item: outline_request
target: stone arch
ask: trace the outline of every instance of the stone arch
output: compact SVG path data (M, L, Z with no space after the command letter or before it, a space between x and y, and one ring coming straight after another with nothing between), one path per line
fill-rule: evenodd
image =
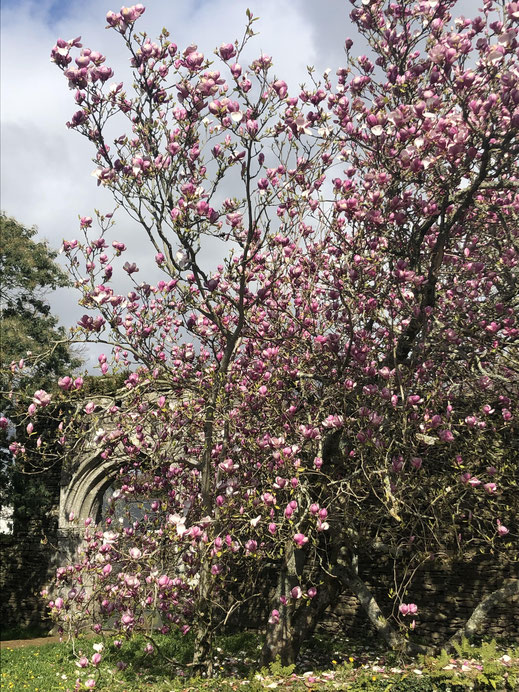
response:
M113 481L120 466L120 460L114 459L102 459L99 454L99 449L86 456L70 470L63 473L60 491L59 519L58 525L61 530L70 527L69 517L72 513L76 520L81 524L89 517L95 520L99 518L99 513L101 509L104 493Z
M73 465L68 465L62 470L58 514L58 548L54 561L53 567L57 567L73 562L81 545L84 528L84 521L90 516L96 523L100 518L103 500L106 491L114 481L121 464L121 460L116 458L103 459L100 455L102 449L90 447ZM75 520L71 522L69 518L72 513Z
M68 449L63 461L61 473L58 515L58 530L66 530L70 528L69 516L72 512L76 520L76 525L83 524L84 520L89 517L96 519L102 503L103 493L112 481L121 464L121 459L116 455L105 460L101 455L104 448L95 437L101 432L105 432L101 426L97 431L92 424L82 438L82 444L78 447ZM88 401L95 404L96 409L107 409L115 403L113 398L100 396ZM96 421L98 425L106 422L101 419Z

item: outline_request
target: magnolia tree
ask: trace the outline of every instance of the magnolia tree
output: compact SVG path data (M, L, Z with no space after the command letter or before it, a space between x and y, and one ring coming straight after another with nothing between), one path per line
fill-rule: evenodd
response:
M134 78L131 88L115 82L103 55L74 41L59 40L51 54L73 91L78 109L67 124L94 144L97 179L140 225L163 277L146 283L131 256L122 267L134 285L127 295L116 291L114 281L126 245L113 235L111 215L81 218L82 239L63 243L86 312L75 331L109 346L99 362L103 375L129 368L124 390L109 402L83 401L76 416L63 421L63 444L80 445L90 428L104 460L112 457L121 477L102 525L87 517L83 548L76 564L59 569L57 580L64 592L50 604L61 625L75 631L88 618L124 633L195 629L195 665L210 667L212 633L272 582L267 612L265 656L291 660L328 605L344 590L354 591L375 627L392 646L402 646L402 633L419 623L420 604L405 602L418 566L432 557L465 557L482 548L504 561L514 559L513 540L517 533L517 328L519 66L517 62L519 3L487 0L475 19L451 18L456 0L353 2L352 21L369 45L369 54L354 59L348 38L344 65L294 92L275 73L268 55L241 66L254 21L250 11L243 40L221 46L209 60L194 45L178 49L165 30L156 41L133 31L145 8L140 5L108 13L107 22L128 47ZM384 613L355 566L379 559L379 551L396 561L394 611ZM479 605L465 632L470 632L498 599L518 590L512 581ZM65 400L81 401L80 385L64 374L59 383ZM124 506L146 499L142 518L124 517ZM38 391L27 413L36 417L49 398ZM206 259L220 242L222 262ZM46 434L35 429L44 458Z

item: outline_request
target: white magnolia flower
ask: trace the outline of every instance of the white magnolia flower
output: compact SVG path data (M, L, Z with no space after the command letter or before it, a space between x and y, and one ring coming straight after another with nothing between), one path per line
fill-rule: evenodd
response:
M175 254L175 259L180 268L181 269L185 269L187 266L189 262L188 261L188 256L185 250L180 250Z

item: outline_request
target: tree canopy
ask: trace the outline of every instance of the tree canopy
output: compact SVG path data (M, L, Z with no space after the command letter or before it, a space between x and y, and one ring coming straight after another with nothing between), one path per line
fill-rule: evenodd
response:
M12 465L12 456L8 448L13 433L12 426L17 425L16 440L29 451L32 447L30 431L19 424L27 412L27 396L43 386L51 390L57 387L56 380L64 368L77 368L81 362L68 341L66 332L52 312L47 299L48 292L70 285L70 278L56 262L57 252L51 249L45 241L35 241L36 228L29 228L2 212L0 219L0 311L1 333L0 394L0 411L3 426L0 431L2 438L1 451L2 507L16 507L16 518L35 519L46 515L55 500L52 490L46 487L49 479L24 476L24 471L42 471L47 467L39 465L39 457L22 460L16 465ZM51 418L47 416L48 429L54 428Z
M404 601L418 567L433 556L470 560L473 550L485 549L503 560L516 560L512 537L517 533L517 325L519 69L517 63L518 4L487 0L477 17L451 20L457 2L354 2L351 19L370 46L370 54L355 58L348 38L344 65L319 77L310 71L308 84L295 92L274 71L272 58L261 54L246 67L240 64L255 19L250 12L243 40L221 45L211 61L193 45L179 49L165 29L156 42L133 29L145 9L139 4L106 16L129 50L134 84L108 83L114 74L101 53L60 38L50 55L75 91L76 111L67 125L93 142L98 179L140 224L164 278L148 282L131 256L122 267L133 283L129 294L118 293L113 283L114 261L128 250L113 231L111 215L80 218L84 238L63 244L86 311L76 331L110 345L99 361L102 373L133 367L119 400L86 402L75 424L90 427L103 460L113 458L121 481L102 527L86 516L84 552L75 567L59 571L58 584L73 583L72 598L52 600L53 613L72 631L95 610L97 630L108 620L123 633L154 627L150 613L159 614L164 632L173 626L196 631L195 665L211 668L211 634L254 594L258 580L274 568L278 585L265 618L267 657L294 658L302 639L342 589L353 590L377 631L396 647L418 606ZM392 613L384 613L355 569L359 556L375 561L380 550L394 559L397 592ZM72 378L63 377L58 395L37 392L26 414L30 419L52 402L78 397ZM142 520L113 521L116 506L146 497L151 507ZM220 240L227 256L209 269L201 258L207 245ZM80 587L86 574L92 589Z
M7 369L12 362L25 359L30 369L30 377L34 384L42 386L55 380L64 367L78 362L67 343L65 329L59 326L57 317L51 313L51 308L46 299L47 293L61 287L70 286L70 278L55 261L57 252L49 248L46 242L33 240L38 229L26 227L2 212L0 219L2 246L0 253L0 291L2 331L2 370Z

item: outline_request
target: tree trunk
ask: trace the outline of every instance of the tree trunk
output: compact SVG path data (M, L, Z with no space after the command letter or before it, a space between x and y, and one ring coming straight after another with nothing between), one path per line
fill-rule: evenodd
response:
M292 613L290 604L283 605L280 601L280 596L286 596L290 589L288 587L289 583L286 565L283 565L279 572L274 598L272 602L273 610L279 610L279 617L272 619L269 612L269 621L267 625L265 642L262 651L262 661L265 666L279 657L283 666L294 662L294 652L292 648L291 625Z
M475 635L480 627L487 618L495 606L500 605L503 600L519 594L519 579L510 579L505 581L503 586L485 597L474 610L465 625L458 630L449 640L447 644L447 649L452 649L453 643L459 641L464 637L469 638Z
M205 671L210 678L213 672L212 649L213 630L212 626L213 604L211 600L212 580L210 561L200 543L199 591L196 606L196 628L194 649L192 665L196 669ZM214 474L212 464L212 455L215 409L221 382L217 381L211 400L206 409L206 420L204 426L204 447L200 483L202 512L209 517L213 517L213 490Z
M210 565L209 561L203 561L200 570L199 595L197 609L196 630L195 637L193 659L192 664L195 669L206 673L209 678L213 673L213 662L212 658L213 648L213 638L212 615L213 607L210 598L210 586L211 582Z
M339 554L337 558L337 576L345 587L349 590L357 597L369 620L375 629L378 635L384 639L391 649L396 650L406 650L408 647L407 643L393 628L383 614L376 600L368 587L365 583L358 575L352 565L350 560L347 555L347 549L343 547L339 550Z
M342 589L342 585L339 580L325 573L321 578L323 583L318 588L317 594L309 603L301 604L295 613L292 619L292 649L294 650L296 659L302 645L314 632L328 606L335 602Z
M213 669L212 652L213 648L212 643L212 630L210 624L201 620L197 624L195 637L192 667L199 672L205 672L209 678L213 676Z
M314 631L326 609L336 598L342 589L341 583L334 575L324 571L319 574L320 585L314 598L309 601L302 601L290 602L284 607L279 600L280 596L287 595L292 587L299 584L304 565L305 556L304 551L294 549L292 545L288 544L286 550L286 565L280 572L274 602L274 608L279 610L279 621L267 624L266 638L262 653L262 658L264 666L279 657L283 665L289 665L295 663L303 643Z
M267 623L266 638L262 653L262 659L265 664L269 663L279 657L283 665L288 665L294 663L298 653L298 648L293 648L296 642L292 622L294 611L294 603L291 599L290 592L292 588L299 585L305 562L305 552L294 548L292 541L287 541L285 546L284 563L280 569L276 591L272 608L279 611L279 617L276 621ZM288 601L285 606L280 600L283 595Z

